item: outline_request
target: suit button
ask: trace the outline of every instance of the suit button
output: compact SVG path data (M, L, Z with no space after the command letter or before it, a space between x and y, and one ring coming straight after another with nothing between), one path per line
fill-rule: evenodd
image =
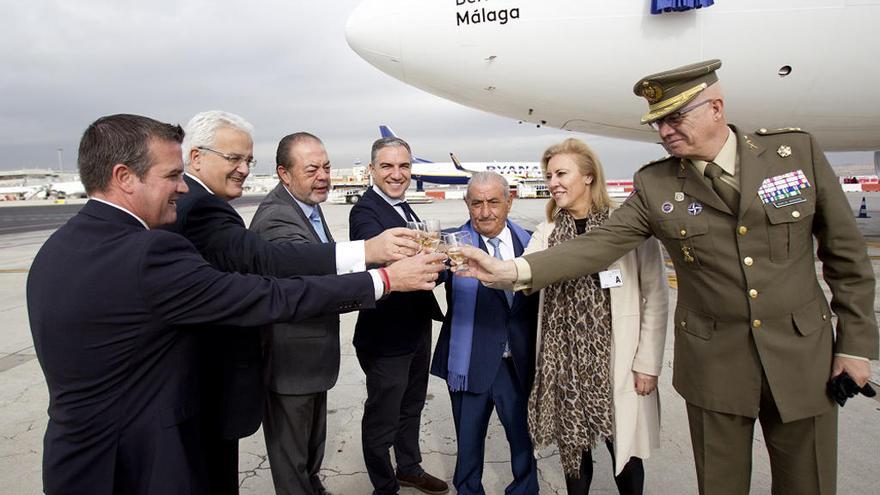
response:
M752 321L752 327L756 329L761 327L762 324L761 320L757 319Z
M747 266L751 267L752 266L754 262L753 258L749 257L745 257L743 260L743 263Z
M686 235L687 234L687 230L685 229L681 229L680 232L680 234L682 237Z
M800 214L801 215L799 211L795 210L796 211L792 211L791 216L794 218L800 218Z
M739 235L746 235L748 231L748 228L745 226L739 226L738 231Z
M758 297L758 291L754 289L750 289L752 290L749 290L748 294L750 298L755 299Z
M822 317L823 321L827 321L828 317L828 315L826 314L822 314Z
M681 327L683 328L687 326L687 322L685 321L681 321L680 324Z

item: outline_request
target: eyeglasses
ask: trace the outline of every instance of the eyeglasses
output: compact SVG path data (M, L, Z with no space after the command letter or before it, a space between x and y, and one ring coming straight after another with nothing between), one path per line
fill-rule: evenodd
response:
M200 146L195 149L211 152L221 157L230 163L237 166L242 163L246 163L250 169L251 168L255 167L257 162L253 157L248 157L236 154L228 154L206 147Z
M676 129L684 120L686 114L704 105L713 101L712 99L708 99L701 102L668 115L654 121L649 124L655 131L659 131L660 127L664 123Z

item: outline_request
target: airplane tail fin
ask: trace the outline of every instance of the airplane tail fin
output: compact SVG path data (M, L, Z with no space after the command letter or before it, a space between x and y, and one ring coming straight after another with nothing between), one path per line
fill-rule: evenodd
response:
M454 153L449 153L450 157L454 167L458 170L466 173L471 174L475 172L467 169L462 166L460 160L456 157Z
M398 137L390 127L386 125L380 125L379 127L380 133L381 138ZM420 158L420 157L413 155L412 157L413 163L433 163L432 161Z

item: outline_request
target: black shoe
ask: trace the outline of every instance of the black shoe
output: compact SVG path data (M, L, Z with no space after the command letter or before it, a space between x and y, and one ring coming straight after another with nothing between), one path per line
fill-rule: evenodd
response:
M413 487L425 493L436 495L447 493L449 489L448 484L444 481L437 478L423 471L420 475L406 475L396 472L396 477L400 485L406 487Z

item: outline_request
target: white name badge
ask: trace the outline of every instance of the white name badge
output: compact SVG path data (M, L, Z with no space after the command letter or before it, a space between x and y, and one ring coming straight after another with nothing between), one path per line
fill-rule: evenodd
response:
M621 271L620 269L613 269L609 270L603 271L599 273L600 279L601 288L605 289L619 287L623 285L623 281Z

